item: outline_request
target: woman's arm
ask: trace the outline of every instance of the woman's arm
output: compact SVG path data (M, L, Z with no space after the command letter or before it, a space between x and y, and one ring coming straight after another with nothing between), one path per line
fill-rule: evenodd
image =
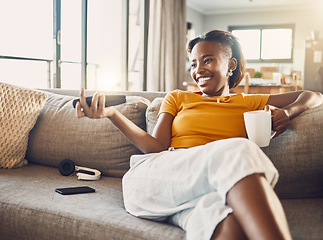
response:
M272 113L273 130L277 132L275 136L276 137L287 129L290 123L290 120L294 118L300 114L308 109L321 105L323 102L323 97L321 93L308 91L294 91L280 94L270 95L267 103Z
M145 153L159 152L165 150L170 146L171 138L171 134L172 122L174 117L168 113L161 113L160 115L152 136L140 128L128 119L115 108L113 107L104 107L105 96L97 93L93 96L92 101L91 108L86 103L84 92L84 89L82 89L81 94L80 103L77 103L76 110L77 108L77 115L79 118L85 116L92 118L101 118L108 117L114 125L119 128L122 133L140 150ZM98 100L100 97L100 103L98 108L97 106Z

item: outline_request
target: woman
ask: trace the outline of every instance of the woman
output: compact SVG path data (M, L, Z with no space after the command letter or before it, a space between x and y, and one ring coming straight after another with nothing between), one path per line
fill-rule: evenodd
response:
M243 112L261 109L268 105L272 113L273 129L277 136L286 130L292 119L307 109L320 105L323 101L322 94L306 91L298 91L275 95L246 95L242 94L230 95L228 90L239 84L245 73L245 61L237 40L231 33L216 30L194 39L187 44L191 62L191 75L201 92L192 93L178 90L170 92L164 99L154 132L151 136L131 122L113 107L103 107L104 95L94 94L92 107L87 107L83 88L81 92L81 100L77 107L77 117L86 116L92 118L108 117L125 135L137 147L145 154L132 156L130 162L131 168L123 178L123 191L126 210L133 215L144 218L170 222L183 228L186 232L187 239L291 239L290 233L283 209L273 189L278 177L277 171L271 162L258 146L247 139L243 119ZM98 98L101 104L97 107Z

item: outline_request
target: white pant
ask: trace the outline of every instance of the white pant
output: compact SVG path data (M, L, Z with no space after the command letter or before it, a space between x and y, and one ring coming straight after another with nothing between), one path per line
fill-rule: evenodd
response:
M245 138L233 138L212 142L204 145L186 149L177 149L173 151L165 151L158 153L132 156L130 160L130 170L123 176L123 191L125 207L128 212L135 216L162 221L168 220L174 224L183 228L186 232L186 239L210 240L216 226L233 210L226 205L226 195L233 185L243 178L254 173L263 173L270 184L274 186L278 179L278 173L272 163L257 145Z

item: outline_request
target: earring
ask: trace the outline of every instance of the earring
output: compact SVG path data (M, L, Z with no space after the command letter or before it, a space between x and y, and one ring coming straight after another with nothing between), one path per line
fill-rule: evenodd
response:
M228 75L230 78L233 74L233 70L231 68L228 73Z

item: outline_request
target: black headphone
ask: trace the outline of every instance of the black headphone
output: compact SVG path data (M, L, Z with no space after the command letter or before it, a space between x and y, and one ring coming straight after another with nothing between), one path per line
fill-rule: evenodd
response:
M58 169L60 173L64 176L68 176L75 172L75 164L72 160L66 159L62 160L59 164L59 165Z
M68 159L63 159L59 164L58 171L64 176L68 176L76 172L76 174L80 180L99 180L101 175L101 172L95 169L87 168L85 167L75 166L75 164L72 160Z

